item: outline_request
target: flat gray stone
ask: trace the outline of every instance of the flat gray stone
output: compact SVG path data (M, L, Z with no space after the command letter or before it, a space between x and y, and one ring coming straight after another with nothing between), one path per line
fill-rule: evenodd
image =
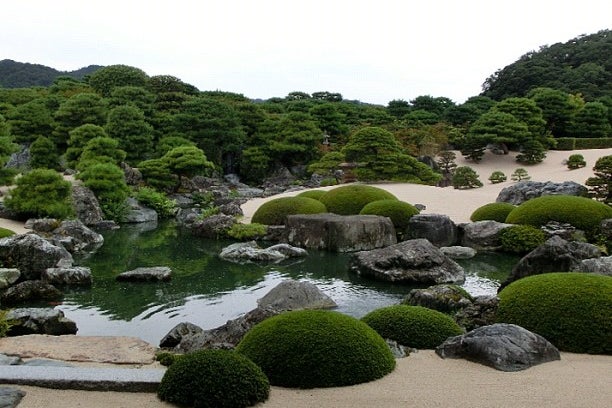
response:
M21 400L25 396L25 392L16 388L10 387L0 386L0 408L13 408L18 406Z

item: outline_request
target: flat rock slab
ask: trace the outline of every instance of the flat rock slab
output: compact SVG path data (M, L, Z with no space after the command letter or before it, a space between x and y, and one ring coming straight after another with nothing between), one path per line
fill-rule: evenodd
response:
M150 344L136 337L92 336L82 336L66 335L62 336L40 335L26 335L22 336L0 338L0 350L7 355L15 355L25 358L44 358L67 361L125 364L152 364L155 359L156 348Z

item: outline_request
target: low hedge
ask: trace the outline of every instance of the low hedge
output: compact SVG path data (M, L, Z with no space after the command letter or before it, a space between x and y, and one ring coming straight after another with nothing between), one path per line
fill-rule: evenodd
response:
M365 205L374 201L385 200L397 200L397 197L385 190L376 187L357 184L334 188L322 195L319 199L326 207L329 212L341 215L358 215Z
M408 222L413 215L419 214L419 210L415 207L407 202L390 199L385 200L380 200L371 202L365 205L360 212L361 215L376 215L388 217L390 218L397 232L405 231L409 223Z
M236 351L245 355L261 367L273 385L302 388L329 387L352 385L370 381L380 378L392 371L395 366L395 360L384 340L372 329L364 323L352 317L335 312L318 310L303 310L283 313L263 321L251 329L237 346Z
M548 273L519 279L506 287L498 295L500 299L497 315L497 321L519 325L544 337L561 350L580 353L601 354L612 354L612 277L585 273Z
M546 234L538 228L528 225L515 225L501 230L500 233L500 241L503 251L512 253L523 254L528 253L544 243L546 239Z
M252 223L268 225L284 225L285 219L288 215L301 214L311 214L324 213L327 211L325 205L321 202L312 198L295 196L297 197L284 197L273 199L261 205L255 212L252 217Z
M516 206L509 203L499 202L492 203L486 204L478 208L471 214L470 219L473 222L481 221L486 220L491 220L503 223L505 222L508 215Z
M556 143L555 150L560 150L591 149L597 149L612 148L612 137L605 137L601 138L555 138Z
M463 331L451 317L438 311L419 306L412 306L403 304L383 308L372 311L361 319L375 330L384 338L388 338L397 341L400 345L422 349L433 349L442 343L449 337L460 335Z

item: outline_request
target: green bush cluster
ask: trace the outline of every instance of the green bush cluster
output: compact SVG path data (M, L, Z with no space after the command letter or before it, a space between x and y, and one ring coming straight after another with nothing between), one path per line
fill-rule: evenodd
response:
M364 323L352 317L335 312L318 310L304 310L287 312L263 321L250 330L238 345L236 351L245 355L262 368L273 385L300 388L328 387L352 385L370 381L380 378L392 371L395 366L395 360L384 340L372 329Z
M388 217L390 218L397 232L405 231L408 225L408 222L413 215L419 214L419 210L409 203L395 199L387 199L385 200L381 200L370 202L363 207L359 214L364 215L376 215Z
M566 138L555 138L556 145L555 145L554 149L557 150L571 151L576 149L576 140L577 139L568 137Z
M500 233L500 241L503 251L520 254L528 253L544 243L546 239L546 236L544 232L538 228L528 225L516 225L503 229Z
M383 189L371 186L356 184L338 187L328 191L323 195L319 199L326 207L329 212L341 215L355 215L359 214L365 205L374 201L385 200L397 200L397 197Z
M223 350L202 350L179 357L169 366L162 379L158 391L158 395L161 400L180 405L207 408L233 408L248 407L268 399L270 385L268 380L260 368L246 357L233 351Z
M470 219L473 222L481 221L486 220L491 220L503 223L505 222L508 215L516 206L509 203L501 202L495 202L486 204L478 208L471 214Z
M556 143L555 150L597 149L612 148L612 137L592 138L573 138L570 137L566 138L555 138Z
M318 200L327 192L324 190L308 190L298 194L297 197L304 197L311 198L317 200Z
M0 338L5 337L8 333L13 325L13 321L7 320L6 315L9 312L6 310L0 310Z
M544 225L551 221L555 221L563 223L568 223L575 227L584 231L588 235L592 237L597 233L600 224L603 219L612 218L612 208L607 205L588 198L575 196L561 195L549 195L532 199L525 202L518 206L507 215L506 223L531 225L537 227Z
M612 354L612 277L585 273L548 273L519 279L506 287L498 294L500 301L496 319L500 322L516 324L541 335L561 350L580 353L601 354Z
M501 171L495 171L494 170L488 179L492 184L496 184L499 183L504 182L507 180L507 176Z
M246 224L242 223L236 223L227 231L227 235L231 238L242 241L255 239L262 238L266 235L267 231L267 226L263 224L255 223Z
M135 193L135 199L145 206L154 209L161 218L173 217L176 212L176 202L170 199L164 194L159 192L152 188L146 187L142 187Z
M255 212L252 217L252 222L267 225L280 225L284 224L285 220L288 215L303 214L311 214L324 213L327 211L325 205L321 202L312 198L295 196L297 197L283 197L271 200L261 205Z
M571 170L581 168L586 166L586 162L583 155L579 154L574 154L570 155L567 161L567 167Z
M483 186L482 182L479 179L478 172L477 174L475 170L468 166L461 166L457 167L452 177L451 183L455 189L465 189L478 188Z
M382 308L373 311L364 316L362 320L379 333L382 337L392 339L404 346L422 349L433 349L450 337L462 334L462 330L450 316L435 310L419 306L413 306L401 304Z

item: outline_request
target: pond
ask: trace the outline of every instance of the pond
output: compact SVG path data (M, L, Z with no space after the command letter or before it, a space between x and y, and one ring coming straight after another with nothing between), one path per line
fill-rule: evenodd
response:
M339 311L359 318L374 309L397 303L414 287L373 281L348 272L347 265L349 255L310 250L307 258L276 264L237 264L221 260L218 256L220 250L232 242L194 238L189 232L167 223L153 229L144 229L140 226L123 226L120 230L104 232L105 245L94 253L77 260L79 264L91 268L94 280L91 288L67 290L63 302L56 307L77 323L78 335L115 335L140 337L156 346L164 335L178 323L188 321L206 329L216 327L256 307L256 301L284 279L306 280L315 284L338 303ZM464 286L472 295L493 294L516 262L518 257L482 254L469 261L461 261L468 275ZM116 282L115 278L119 273L142 266L168 266L174 271L171 282L153 283Z

